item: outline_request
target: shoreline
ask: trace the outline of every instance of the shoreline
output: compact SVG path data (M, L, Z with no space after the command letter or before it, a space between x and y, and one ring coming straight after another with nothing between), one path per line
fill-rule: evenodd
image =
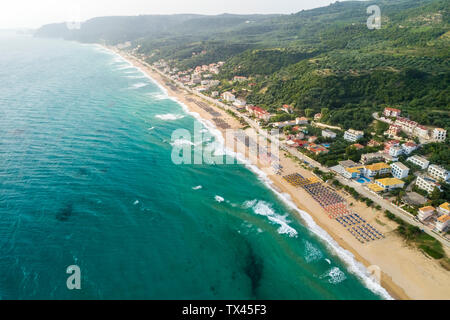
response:
M357 212L386 235L385 239L362 245L334 220L328 218L324 211L305 190L291 186L280 176L275 175L267 169L251 162L246 165L270 188L276 193L278 197L299 214L293 217L301 220L302 224L306 224L309 230L323 240L330 251L345 263L349 271L357 275L368 288L378 294L387 298L382 291L386 290L392 298L401 300L418 299L450 299L450 292L445 285L450 283L450 278L445 277L445 270L437 268L437 263L424 256L419 250L406 247L401 239L391 231L396 227L379 212L374 216L373 210L366 207L347 195L341 193L349 203L354 204L354 211ZM211 114L199 107L195 102L205 102L202 98L172 84L171 80L144 64L137 58L116 50L101 46L118 55L146 75L171 98L178 102L190 114L202 122L207 122L224 138L224 129L219 128L215 125ZM283 175L298 172L307 178L314 176L311 172L303 168L295 161L285 155L286 151L280 151L280 162L286 170ZM360 267L366 268L375 264L381 268L381 291L373 287L373 281L367 277L367 272ZM243 128L237 120L220 108L206 101L210 107L221 114L221 118L233 129ZM416 270L414 265L418 262L426 266L425 270ZM250 166L255 166L260 172L253 170ZM360 274L365 272L365 280ZM391 254L401 252L399 256ZM224 144L225 149L231 147ZM406 268L401 264L409 264ZM408 285L411 281L415 283Z

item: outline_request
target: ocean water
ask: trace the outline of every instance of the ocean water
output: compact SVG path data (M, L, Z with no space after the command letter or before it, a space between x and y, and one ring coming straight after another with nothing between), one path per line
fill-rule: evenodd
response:
M363 269L304 213L295 209L287 197L272 190L265 177L249 165L175 165L171 159L173 130L183 128L191 131L200 120L171 98L156 84L121 58L97 46L62 41L2 35L0 42L0 299L379 299L388 298L387 292L366 276ZM66 268L77 264L81 270L81 290L68 290Z

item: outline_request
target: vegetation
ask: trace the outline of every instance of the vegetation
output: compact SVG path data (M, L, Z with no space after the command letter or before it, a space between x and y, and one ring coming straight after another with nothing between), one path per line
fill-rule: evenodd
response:
M355 1L337 2L326 7L303 11L290 15L220 15L216 16L186 15L124 17L108 17L92 19L83 24L81 30L69 30L62 24L43 26L35 35L58 37L87 42L101 42L116 44L131 41L131 47L146 55L149 63L163 59L182 70L219 61L226 62L218 79L229 79L236 75L252 77L252 88L246 88L247 101L267 109L276 108L286 103L295 106L299 114L310 115L325 108L329 111L323 116L322 123L337 124L344 128L365 129L373 120L371 114L387 106L401 107L405 114L423 124L448 128L448 118L450 114L450 50L449 16L450 2L443 0L376 0L367 2ZM369 30L366 25L367 16L366 9L371 4L379 5L384 16L381 30ZM448 157L448 147L435 156L436 161L444 163ZM227 84L231 88L244 89L242 84ZM382 124L376 131L383 130Z
M429 235L425 233L419 228L411 225L405 222L401 219L397 217L389 211L385 211L385 216L389 219L396 222L399 225L395 231L409 243L413 244L419 248L425 253L429 256L435 259L439 259L446 258L446 255L441 243Z
M446 143L433 143L424 145L420 150L419 148L419 154L426 156L429 160L432 163L440 165L444 167L448 170L450 170L450 143L447 139Z

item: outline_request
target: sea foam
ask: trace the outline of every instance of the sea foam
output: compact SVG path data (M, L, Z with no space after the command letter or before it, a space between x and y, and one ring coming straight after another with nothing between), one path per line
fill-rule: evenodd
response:
M299 234L295 229L289 226L286 216L281 216L275 212L270 204L264 201L253 200L251 201L247 201L243 204L245 208L251 208L255 213L259 215L266 216L269 220L275 224L279 225L278 232L280 234L286 234L291 237L295 237Z
M184 116L183 115L171 114L163 114L161 115L156 115L155 117L162 120L167 121L173 121L178 120L184 118Z

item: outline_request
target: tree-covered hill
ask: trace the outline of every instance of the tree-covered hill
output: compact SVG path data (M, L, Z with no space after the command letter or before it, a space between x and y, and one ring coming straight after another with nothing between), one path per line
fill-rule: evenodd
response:
M112 44L128 41L143 54L147 56L150 63L163 59L182 69L219 61L226 62L218 79L229 79L237 75L251 77L255 85L244 92L248 102L270 109L285 103L293 104L299 113L305 113L306 109L317 111L327 107L330 111L324 121L346 127L364 128L371 120L371 113L387 105L399 107L413 118L424 124L449 127L450 105L450 32L449 24L450 4L449 0L375 0L371 1L341 1L328 6L287 15L227 15L211 16L189 15L124 17L110 17L93 19L83 24L81 30L69 31L62 25L45 26L36 34L40 36L55 36L87 42L106 42ZM382 26L380 30L368 30L366 23L368 17L367 8L374 3L381 8Z

